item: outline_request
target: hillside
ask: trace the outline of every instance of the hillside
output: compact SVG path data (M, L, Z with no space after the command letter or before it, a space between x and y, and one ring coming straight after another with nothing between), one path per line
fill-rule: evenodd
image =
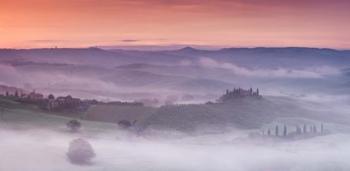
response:
M241 98L223 103L192 104L184 105L167 105L159 107L150 107L138 106L136 107L99 104L90 108L85 115L86 119L115 123L121 120L137 121L136 127L140 130L145 131L150 129L161 130L175 130L188 133L194 133L202 130L223 130L227 128L250 129L259 129L265 125L273 122L277 119L290 118L302 118L314 120L321 122L327 122L341 124L348 124L345 114L337 111L333 111L331 116L323 104L308 102L303 102L288 98L267 96L259 99L251 97Z
M157 108L152 107L136 106L119 105L107 104L96 104L98 105L91 106L87 112L85 113L84 118L88 120L101 121L105 122L118 123L118 121L125 120L131 121L137 120L136 124L142 123L146 119L157 111Z
M50 131L69 132L65 124L74 118L55 115L51 113L47 113L37 108L37 106L23 104L9 100L0 97L0 113L1 117L0 122L0 128L4 129L15 130L27 130L25 131L41 129ZM95 136L104 132L107 132L111 131L119 129L116 124L112 124L101 122L87 121L81 120L83 127L84 131L83 135Z

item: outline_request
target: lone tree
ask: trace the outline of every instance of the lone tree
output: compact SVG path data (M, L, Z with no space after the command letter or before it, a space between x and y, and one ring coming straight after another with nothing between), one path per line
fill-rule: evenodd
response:
M121 128L126 129L131 127L132 125L132 123L130 121L126 120L122 120L118 122L118 126Z
M66 124L69 129L71 130L69 131L75 132L79 131L79 130L81 127L81 123L77 120L72 120L70 121Z
M283 136L287 136L287 127L288 126L284 125Z
M275 130L275 135L278 136L279 136L279 130L278 125L276 125Z
M70 142L69 147L67 154L67 156L71 163L78 164L87 164L91 162L91 159L95 157L96 155L90 143L87 141L81 138L79 138Z
M49 100L54 100L55 99L54 95L50 94L48 97Z

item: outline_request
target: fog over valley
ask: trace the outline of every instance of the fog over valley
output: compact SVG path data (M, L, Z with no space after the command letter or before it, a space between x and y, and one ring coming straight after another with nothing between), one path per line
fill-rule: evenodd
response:
M330 93L348 92L346 84L349 84L348 71L349 62L347 58L350 52L325 49L299 48L238 48L215 50L201 50L188 47L178 50L164 51L105 50L96 48L84 49L45 49L23 50L0 50L1 84L10 85L28 90L35 90L45 93L71 94L76 96L88 98L92 96L103 100L133 100L155 98L163 102L170 98L180 103L187 97L193 97L193 102L201 102L215 99L226 89L230 89L234 87L258 87L263 88L265 93L274 94L289 94L294 93L302 95L311 94L314 90L321 94L325 91L334 91Z
M343 171L350 170L348 159L350 155L350 87L350 51L329 49L288 47L284 48L242 48L202 49L189 47L160 50L107 49L89 48L13 49L0 49L0 138L0 153L4 155L0 159L0 171L20 171L25 170L48 171L74 170L79 171L113 171L118 170L129 171L195 171L262 171Z

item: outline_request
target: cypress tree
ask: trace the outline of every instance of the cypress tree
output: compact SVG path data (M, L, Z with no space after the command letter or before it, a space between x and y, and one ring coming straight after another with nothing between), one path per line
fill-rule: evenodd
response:
M275 130L275 135L278 136L279 136L279 130L278 125L276 125Z
M284 125L283 136L287 136L287 127L288 126Z

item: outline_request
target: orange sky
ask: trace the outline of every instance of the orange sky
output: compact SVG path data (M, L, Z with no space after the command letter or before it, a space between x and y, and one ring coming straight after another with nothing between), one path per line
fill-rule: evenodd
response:
M324 47L350 49L350 1L346 0L0 0L0 48L14 48L59 47L74 47L120 45L154 45L187 44L222 46L297 46Z

